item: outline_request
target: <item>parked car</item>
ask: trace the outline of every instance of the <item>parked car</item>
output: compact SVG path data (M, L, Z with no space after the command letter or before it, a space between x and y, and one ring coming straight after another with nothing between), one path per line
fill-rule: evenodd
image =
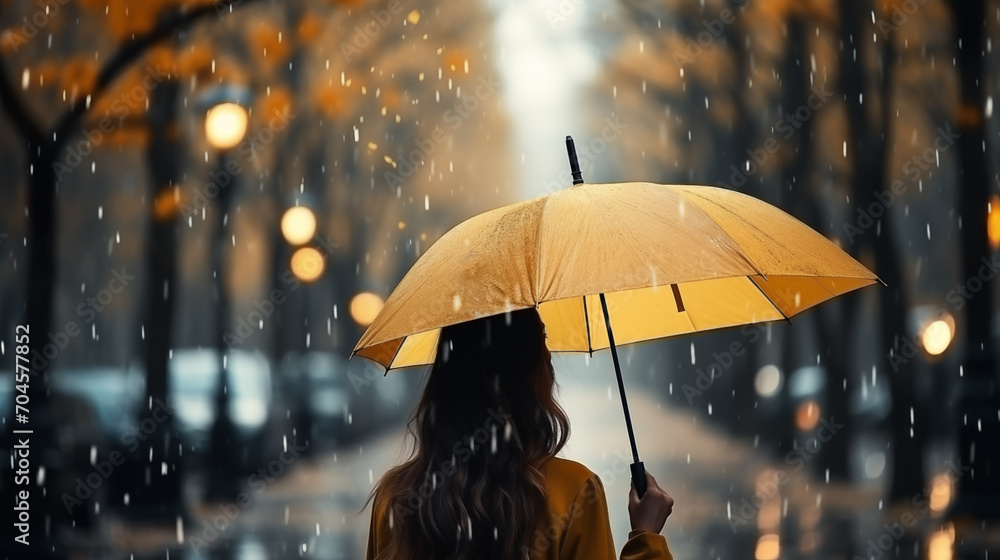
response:
M260 464L276 456L283 444L282 437L290 433L286 415L281 413L273 386L270 361L260 353L232 350L226 353L226 390L228 414L236 439L236 452L240 453L242 462L250 466ZM221 361L216 349L186 349L175 351L168 365L170 396L170 404L174 410L178 430L185 447L185 455L198 463L207 457L211 442L211 432L217 416L217 394Z
M390 423L398 423L408 415L419 394L419 387L423 377L419 371L394 372L386 377L377 366L361 359L350 360L330 352L287 353L281 365L281 377L294 404L291 413L295 421L296 431L319 448L352 442L369 435Z

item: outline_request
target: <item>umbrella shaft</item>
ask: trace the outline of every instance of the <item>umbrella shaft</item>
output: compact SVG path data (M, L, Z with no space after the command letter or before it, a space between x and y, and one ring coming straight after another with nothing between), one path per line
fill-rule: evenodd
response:
M606 326L613 361L616 373L626 424L631 446L634 462L639 463L639 458L633 428L629 411L626 394L620 364L611 326L608 308L604 292L599 294L600 299Z

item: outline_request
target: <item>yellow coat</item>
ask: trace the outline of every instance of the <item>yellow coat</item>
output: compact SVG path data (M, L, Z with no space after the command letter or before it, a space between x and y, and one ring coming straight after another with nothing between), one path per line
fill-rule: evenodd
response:
M542 521L529 546L529 560L607 560L616 558L605 492L599 477L582 464L561 458L552 458L541 468L545 476L548 514ZM645 531L631 531L621 553L620 560L673 560L664 536ZM389 524L384 507L376 496L370 527L366 556L366 560L375 560L388 540Z

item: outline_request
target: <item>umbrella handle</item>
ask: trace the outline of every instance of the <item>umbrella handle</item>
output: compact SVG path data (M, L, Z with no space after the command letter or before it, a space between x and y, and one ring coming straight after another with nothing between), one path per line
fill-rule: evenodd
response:
M633 484L636 490L637 496L641 499L647 491L647 484L646 473L643 461L638 461L631 464L630 466Z

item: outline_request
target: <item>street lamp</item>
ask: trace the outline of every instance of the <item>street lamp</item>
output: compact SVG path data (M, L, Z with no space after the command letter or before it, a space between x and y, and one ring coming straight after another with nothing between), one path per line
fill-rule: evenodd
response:
M289 269L295 277L305 284L313 283L321 278L325 270L327 257L309 243L316 237L318 225L316 214L312 208L316 207L316 202L310 194L305 192L305 177L293 204L283 214L280 221L280 231L282 236L294 252L288 262ZM310 406L303 406L296 411L294 435L296 445L304 444L310 453L312 448L309 444L314 422ZM307 328L304 338L309 341L308 327L311 308L310 303L310 289L303 289L299 296L304 323ZM301 380L305 394L311 392L310 378L307 374ZM287 328L275 333L276 337L289 336ZM279 262L285 262L282 257Z
M237 472L233 450L235 431L230 415L228 394L227 347L224 339L231 313L224 280L224 255L227 244L226 225L237 177L226 169L226 152L239 145L246 133L249 115L245 107L249 106L251 99L249 90L239 86L220 86L207 91L199 100L199 107L205 111L204 131L207 143L217 151L217 161L213 181L218 181L215 230L211 253L213 262L216 266L212 281L219 300L216 309L216 341L219 358L219 370L215 398L216 413L210 436L210 472L206 495L207 499L232 499L239 490L235 477Z

